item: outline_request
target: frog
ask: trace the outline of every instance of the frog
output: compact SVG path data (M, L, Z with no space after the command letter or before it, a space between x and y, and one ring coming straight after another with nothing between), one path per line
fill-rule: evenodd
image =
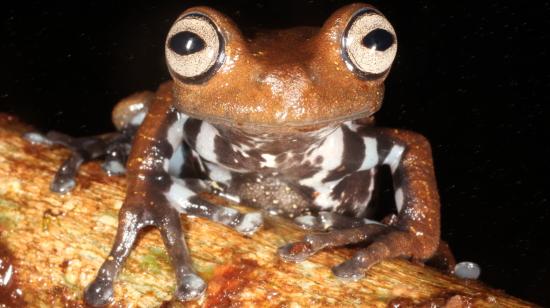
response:
M64 194L74 188L77 171L81 163L105 155L104 169L110 173L127 173L127 188L112 249L93 280L84 291L84 300L91 306L101 306L114 301L113 285L140 232L151 226L159 230L176 276L175 298L184 301L200 299L208 285L195 271L183 234L180 215L197 216L222 224L244 236L251 236L262 227L265 215L282 215L309 231L300 241L284 244L275 253L285 262L302 262L323 249L363 243L349 259L333 267L335 277L351 280L361 279L372 266L386 259L399 258L426 260L436 254L440 241L440 202L429 140L420 134L406 130L373 126L373 115L380 109L384 94L384 85L397 53L397 39L394 27L379 10L369 4L355 3L343 7L333 13L321 27L297 27L279 30L259 30L242 32L230 18L210 7L193 7L184 11L171 26L165 41L165 58L172 80L161 84L156 92L141 92L119 102L113 110L113 121L119 132L88 138L74 138L58 133L27 136L36 142L65 145L73 150L71 156L58 171L51 189ZM371 220L366 214L372 199L377 171L387 166L393 181L394 212L381 221ZM251 207L253 211L244 213L230 207L215 204L202 197L205 192Z

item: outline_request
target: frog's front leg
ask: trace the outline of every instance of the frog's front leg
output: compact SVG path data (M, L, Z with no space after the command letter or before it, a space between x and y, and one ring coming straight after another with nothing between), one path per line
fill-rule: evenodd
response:
M261 224L261 217L257 214L242 214L232 209L214 205L199 198L199 193L210 189L209 182L198 179L176 179L169 174L170 159L181 145L184 125L187 117L175 110L168 99L160 99L153 104L152 109L137 133L128 165L128 186L126 198L119 214L119 224L116 237L110 253L101 267L95 280L86 288L85 299L87 303L96 306L106 304L113 300L113 283L130 252L139 233L145 226L153 226L159 229L176 274L176 285L175 297L180 300L189 300L201 297L206 287L205 282L194 272L190 256L183 237L179 213L205 217L229 226L244 234L250 234L257 230Z
M358 279L373 265L385 259L399 257L407 257L423 260L430 258L438 247L440 235L439 201L429 143L424 137L414 133L391 129L382 129L370 128L364 137L366 152L378 155L378 165L384 164L390 166L394 182L395 198L398 214L397 220L390 225L385 227L369 224L353 229L332 231L326 234L306 237L305 241L280 247L279 254L284 260L298 261L325 247L331 247L366 241L370 243L368 247L359 251L349 260L333 268L335 275L345 278ZM369 150L369 146L376 147L376 151Z

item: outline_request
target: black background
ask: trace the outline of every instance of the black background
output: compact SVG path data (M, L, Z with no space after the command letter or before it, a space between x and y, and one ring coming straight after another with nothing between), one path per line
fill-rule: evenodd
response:
M511 4L495 1L435 1L372 1L392 22L398 34L399 48L397 59L387 81L385 104L377 116L378 124L418 131L431 139L442 203L443 238L449 242L458 259L475 261L482 266L482 281L507 292L542 305L550 305L550 206L548 189L549 179L548 111L550 78L545 60L549 55L550 2L520 1ZM172 21L186 8L199 4L213 6L233 18L241 26L284 27L302 25L320 25L334 10L351 1L309 1L113 1L22 1L1 4L2 22L0 88L0 111L12 113L42 130L54 129L79 136L111 131L110 110L117 100L133 92L145 89L154 90L160 82L169 79L163 59L163 41Z

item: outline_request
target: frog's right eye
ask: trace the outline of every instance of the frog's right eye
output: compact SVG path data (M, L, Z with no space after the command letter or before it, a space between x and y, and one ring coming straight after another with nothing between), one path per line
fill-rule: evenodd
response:
M205 81L214 74L224 61L224 39L218 28L210 18L200 13L189 13L179 18L173 25L168 34L165 46L165 54L169 70L174 77L183 82L190 83L200 83Z

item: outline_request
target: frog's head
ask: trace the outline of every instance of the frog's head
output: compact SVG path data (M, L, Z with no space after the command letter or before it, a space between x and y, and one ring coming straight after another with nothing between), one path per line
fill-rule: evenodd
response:
M283 30L259 31L246 37L229 18L211 8L197 7L185 11L174 23L167 36L165 49L168 68L174 80L174 98L178 109L194 117L216 123L237 126L271 127L276 129L287 128L306 130L333 124L352 119L370 116L379 109L383 96L383 82L389 71L397 51L397 42L393 27L381 13L371 6L364 4L353 4L342 8L333 14L321 28L302 27Z

